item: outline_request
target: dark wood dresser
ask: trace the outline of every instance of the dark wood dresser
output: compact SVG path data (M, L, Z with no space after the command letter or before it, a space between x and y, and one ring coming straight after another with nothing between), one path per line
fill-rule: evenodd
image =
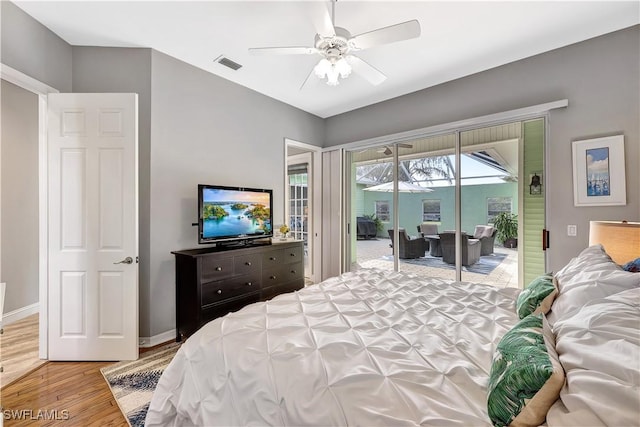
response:
M301 289L304 285L303 241L289 241L270 244L254 245L236 248L223 247L203 248L174 251L176 266L176 341L183 340L211 320L255 302L268 300L279 294Z

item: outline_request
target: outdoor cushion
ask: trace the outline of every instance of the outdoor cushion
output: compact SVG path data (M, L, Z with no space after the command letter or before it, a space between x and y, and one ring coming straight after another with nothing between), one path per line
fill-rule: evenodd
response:
M478 225L475 227L474 234L473 238L479 239L483 237L491 237L493 233L494 228L491 226L482 225Z

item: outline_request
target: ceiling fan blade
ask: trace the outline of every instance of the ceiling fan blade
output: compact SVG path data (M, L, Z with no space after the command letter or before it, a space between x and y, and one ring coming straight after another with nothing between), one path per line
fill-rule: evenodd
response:
M336 32L333 23L332 17L325 5L323 5L322 8L323 14L322 12L321 17L315 19L316 23L316 29L318 34L325 37L335 36ZM332 6L335 7L335 2Z
M380 45L419 37L421 33L420 23L416 20L409 21L393 25L357 35L348 41L351 47L355 49L365 49Z
M314 77L315 71L313 67L298 90L302 90L307 84L311 78L313 75Z
M263 47L261 48L249 48L249 53L256 55L270 54L277 55L291 55L314 54L319 52L315 47Z
M357 56L352 55L348 55L346 58L348 62L352 67L353 71L362 76L372 84L376 86L380 84L385 81L387 77L381 72L377 69Z

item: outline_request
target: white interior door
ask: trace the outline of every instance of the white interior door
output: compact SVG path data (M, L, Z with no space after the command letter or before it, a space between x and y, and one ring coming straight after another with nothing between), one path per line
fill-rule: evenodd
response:
M137 166L138 136L137 94L49 94L48 99L48 120L49 234L48 238L49 266L48 270L49 288L49 360L136 360L138 356L138 174Z

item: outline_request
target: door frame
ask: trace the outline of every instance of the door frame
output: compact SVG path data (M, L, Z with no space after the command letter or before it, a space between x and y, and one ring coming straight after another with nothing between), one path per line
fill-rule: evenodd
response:
M38 163L38 188L39 240L38 247L39 259L38 263L39 283L39 359L48 359L48 263L48 217L47 213L48 195L48 168L47 113L47 95L51 93L59 93L60 91L21 72L4 64L0 64L0 77L5 80L38 96L38 120L39 124Z
M567 99L559 100L512 110L450 122L413 130L386 135L350 142L329 147L324 150L333 150L342 149L346 151L356 151L394 145L399 143L446 133L456 133L456 171L460 168L459 162L460 146L459 136L462 132L486 126L491 126L519 121L523 122L528 120L544 118L545 122L545 141L549 142L550 128L549 112L553 110L567 108L570 103ZM523 288L522 278L523 274L523 259L522 248L518 247L518 280L519 288ZM456 280L460 280L461 274L461 246L456 244ZM456 208L456 242L460 241L459 230L461 222L460 208ZM350 253L341 254L341 262L343 266L348 265ZM456 206L460 206L459 182L456 178ZM346 175L351 166L350 162L344 162L341 167ZM343 200L345 212L351 212L350 200ZM522 156L523 150L519 148L519 175L522 170ZM347 179L343 185L343 192L347 192L351 184ZM545 191L545 220L547 216L548 199ZM518 191L521 195L524 184L519 178ZM340 239L347 240L351 237L341 232ZM519 198L518 213L523 207L523 201ZM545 265L550 255L548 251L544 252ZM520 236L523 230L521 222L519 222L518 229ZM545 163L548 162L548 150L545 149ZM394 216L397 217L397 199L394 208ZM397 265L394 255L394 270L397 270ZM520 138L519 144L523 145L523 138ZM397 157L393 163L397 164ZM394 173L394 182L397 178Z
M309 243L312 247L310 253L310 260L311 274L310 278L314 283L318 283L321 277L322 259L322 156L322 148L320 147L294 140L286 137L284 140L284 187L284 217L286 222L289 214L288 179L287 169L289 157L289 146L304 151L310 155L311 159L309 163L309 174L312 184L312 188L308 190L312 206L311 213L311 222L309 230Z

